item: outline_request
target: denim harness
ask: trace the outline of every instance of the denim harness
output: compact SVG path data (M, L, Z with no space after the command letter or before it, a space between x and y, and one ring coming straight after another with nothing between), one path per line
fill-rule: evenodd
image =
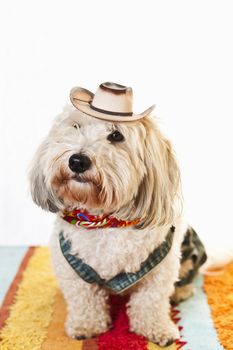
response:
M167 255L171 248L176 227L172 226L167 234L164 242L151 253L145 261L141 263L140 269L134 273L127 273L123 272L108 280L103 279L95 270L76 255L72 255L70 252L72 243L64 238L63 232L60 232L59 237L61 250L66 260L77 274L87 283L96 283L101 286L116 294L118 294L126 290L138 282L160 263ZM174 284L178 287L181 287L192 282L197 273L200 266L206 261L207 257L204 247L199 237L192 227L188 227L181 246L181 265L189 259L192 263L192 268L181 278Z
M172 245L175 229L173 225L167 234L164 242L151 253L145 261L141 263L140 269L134 273L127 273L123 272L118 274L114 277L109 280L103 279L92 267L87 264L81 259L76 256L78 255L73 255L70 253L71 247L71 242L64 238L63 232L60 232L59 237L61 250L65 258L70 265L73 269L85 282L90 283L96 283L101 286L104 287L114 293L117 294L122 292L129 288L139 281L153 269L166 257L170 250Z

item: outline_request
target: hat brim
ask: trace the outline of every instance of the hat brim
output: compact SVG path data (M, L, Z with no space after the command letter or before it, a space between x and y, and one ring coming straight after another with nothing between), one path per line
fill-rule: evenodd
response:
M140 114L133 114L129 116L122 115L120 114L116 114L112 115L111 112L107 113L101 111L101 112L96 110L91 107L91 101L93 100L94 94L88 90L80 87L76 87L71 90L70 95L70 100L74 107L90 116L100 119L110 121L135 121L141 119L146 116L150 114L154 109L156 105L153 105Z

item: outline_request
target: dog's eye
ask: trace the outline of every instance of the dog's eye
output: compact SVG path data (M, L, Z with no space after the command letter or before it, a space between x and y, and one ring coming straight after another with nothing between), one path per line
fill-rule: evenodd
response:
M74 128L79 129L80 127L80 125L76 123L74 123L73 126Z
M124 141L124 136L117 130L114 131L110 134L108 135L107 139L111 142L120 142Z

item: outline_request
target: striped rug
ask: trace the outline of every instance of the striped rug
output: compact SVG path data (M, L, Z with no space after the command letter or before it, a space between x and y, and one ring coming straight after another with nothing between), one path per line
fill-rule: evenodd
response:
M126 300L118 297L111 297L113 326L111 330L94 339L79 341L68 338L64 332L65 308L65 303L58 287L50 265L50 258L48 248L44 247L0 247L0 350L7 350L146 350L156 350L161 348L142 337L128 331L128 320L125 307ZM178 324L181 336L180 341L166 348L168 350L220 350L224 349L233 350L233 264L229 264L220 275L200 277L196 279L196 292L195 296L171 309L172 318Z

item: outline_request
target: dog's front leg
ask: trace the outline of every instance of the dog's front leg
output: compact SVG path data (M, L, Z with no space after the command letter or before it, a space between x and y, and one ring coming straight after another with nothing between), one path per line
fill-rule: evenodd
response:
M162 286L158 275L158 280L156 281L151 280L151 283L141 285L137 291L132 294L128 304L128 312L130 323L130 330L136 333L144 336L149 340L161 346L167 346L180 337L178 329L171 319L170 314L170 295L174 287L168 279L167 286Z
M111 322L109 311L108 298L108 292L95 284L90 284L81 279L67 262L62 253L57 237L56 230L55 233L51 238L50 243L50 247L52 255L53 268L59 283L60 288L65 299L67 307L67 319L66 317L65 327L67 335L75 339L88 338L104 332L108 329Z
M63 280L60 284L67 306L67 316L65 324L66 333L69 336L76 339L83 339L92 337L107 331L111 322L109 313L108 296L106 291L94 285L88 284L79 278L76 278L68 283Z

